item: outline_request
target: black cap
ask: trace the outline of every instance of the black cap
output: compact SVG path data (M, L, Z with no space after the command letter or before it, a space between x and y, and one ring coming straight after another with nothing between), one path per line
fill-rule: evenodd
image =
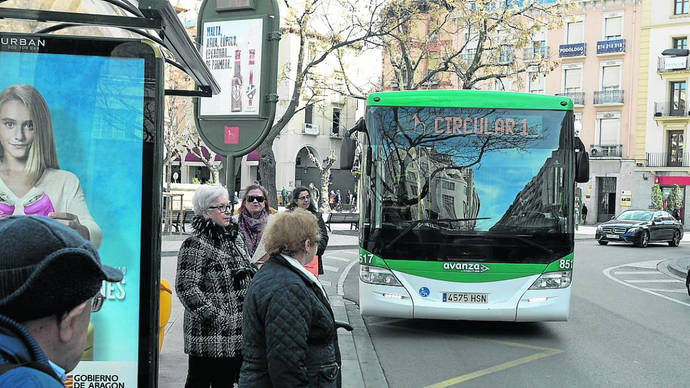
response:
M122 280L122 272L115 268L101 264L96 248L70 228L47 217L33 216L12 216L0 220L0 313L20 322L61 313L67 311L94 296L100 289L103 281L117 282Z

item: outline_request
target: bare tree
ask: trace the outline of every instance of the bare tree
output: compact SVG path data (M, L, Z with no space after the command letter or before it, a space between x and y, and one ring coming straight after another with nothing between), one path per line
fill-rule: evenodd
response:
M517 75L529 73L532 77L553 70L557 62L552 56L543 39L537 37L550 29L560 28L567 19L568 12L575 6L575 0L557 0L550 2L535 0L479 0L475 1L453 0L419 1L397 0L388 5L386 12L411 21L388 29L389 33L382 42L387 72L384 77L392 87L404 90L457 87L461 89L476 89L485 81L494 80L501 85L506 80L516 81L519 85L521 78Z
M172 163L175 158L181 157L186 149L192 134L196 132L191 116L191 101L187 98L182 98L175 96L166 96L165 124L164 137L163 141L164 151L163 165L166 166L165 183L168 190L170 190L172 176L171 172L172 168Z
M288 82L291 93L285 110L275 122L264 141L259 147L259 168L261 184L267 189L271 201L276 202L275 170L276 166L273 150L274 141L296 113L307 105L320 101L328 88L329 80L318 72L317 66L341 50L351 49L356 50L358 46L382 37L405 20L393 21L386 20L395 16L380 13L385 2L381 0L373 0L363 8L361 2L353 0L306 0L298 3L284 2L287 9L283 18L282 35L293 34L298 37L298 50L296 62L283 72L282 82Z
M336 159L336 155L335 150L331 149L327 158L322 161L318 160L313 154L309 148L307 148L308 155L309 157L319 170L320 174L320 191L326 195L321 195L319 207L321 211L327 213L331 211L329 200L329 179L332 167Z

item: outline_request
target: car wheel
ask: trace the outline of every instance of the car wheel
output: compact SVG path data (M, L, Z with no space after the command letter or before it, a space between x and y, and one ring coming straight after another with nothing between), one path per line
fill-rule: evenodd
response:
M680 232L676 230L675 232L674 230L673 238L672 240L668 242L669 246L674 247L678 247L680 242Z
M608 243L608 241L604 240L598 240L596 241L600 244L598 245L607 245Z
M649 235L647 231L643 231L640 236L638 240L636 241L636 245L641 248L646 248L648 245L649 239Z

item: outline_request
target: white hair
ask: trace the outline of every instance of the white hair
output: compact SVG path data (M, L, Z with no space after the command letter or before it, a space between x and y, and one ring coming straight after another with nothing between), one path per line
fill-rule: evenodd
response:
M208 210L219 197L224 196L229 198L229 194L226 188L217 184L206 184L200 186L195 192L193 199L193 204L195 215L201 215Z

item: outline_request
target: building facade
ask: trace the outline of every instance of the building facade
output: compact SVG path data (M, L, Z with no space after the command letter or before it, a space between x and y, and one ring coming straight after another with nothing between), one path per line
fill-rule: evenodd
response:
M690 6L688 0L666 0L662 1L642 0L640 43L640 60L637 102L637 145L635 157L639 161L638 168L648 179L649 183L660 184L664 200L664 208L668 207L668 196L675 185L680 186L682 199L681 217L684 221L687 199L686 187L690 184L690 160L687 147L688 127L690 120L690 108L687 103L687 84L690 78L690 65L688 61L688 36L690 32Z
M580 1L562 29L547 31L543 45L549 48L552 56L557 56L561 64L546 75L527 75L525 91L561 95L572 99L574 106L576 132L587 147L590 157L590 182L578 185L579 200L588 207L587 224L604 221L628 208L637 207L648 208L649 195L645 195L645 190L638 190L645 176L636 169L636 112L638 88L640 15L641 5L639 0L616 1L604 0ZM633 202L620 200L624 197L633 197Z

